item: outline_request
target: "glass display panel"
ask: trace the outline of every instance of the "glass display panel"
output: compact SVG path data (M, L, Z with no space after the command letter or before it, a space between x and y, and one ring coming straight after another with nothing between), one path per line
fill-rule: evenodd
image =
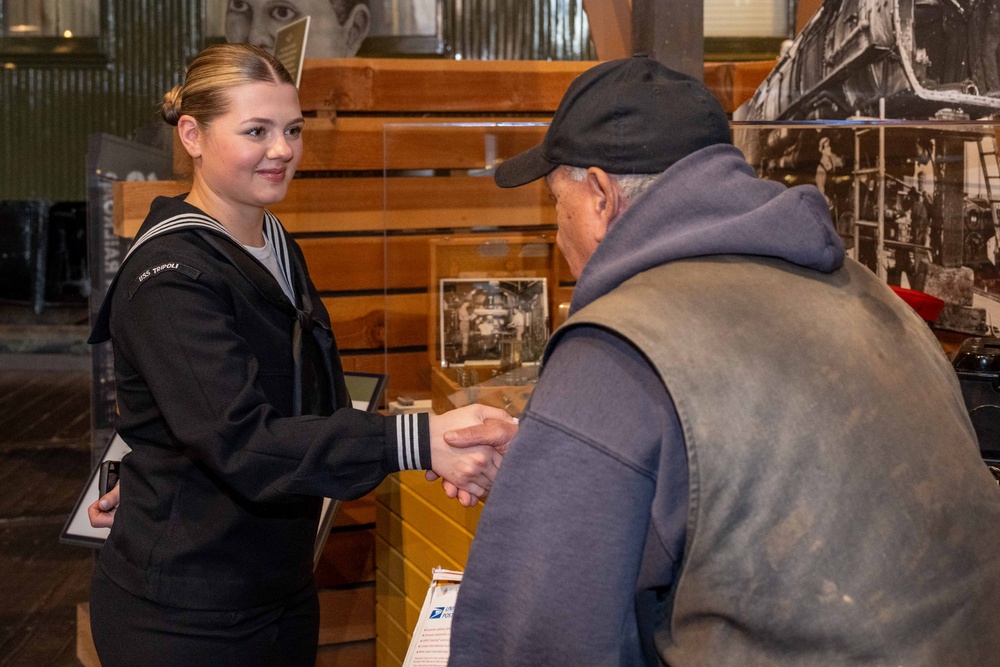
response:
M440 412L476 401L504 408L516 416L524 406L537 376L542 352L561 309L566 312L573 281L555 243L555 213L543 181L508 190L497 188L492 177L496 164L540 142L547 124L529 121L505 123L402 123L385 125L385 371L389 376L387 395L391 404L398 399L420 401Z
M544 341L565 318L575 282L555 243L555 214L543 181L510 190L499 189L491 179L496 164L541 141L546 123L449 123L415 122L385 125L385 257L384 372L389 375L387 400L427 401L439 411L477 401L503 407L515 415L524 407L537 377ZM759 176L791 186L816 185L825 196L834 228L851 256L901 293L920 292L945 302L933 326L965 335L999 335L1000 329L1000 171L996 125L990 121L902 121L854 119L845 121L733 122L734 140ZM546 308L526 305L521 296L528 289L532 305L544 300Z

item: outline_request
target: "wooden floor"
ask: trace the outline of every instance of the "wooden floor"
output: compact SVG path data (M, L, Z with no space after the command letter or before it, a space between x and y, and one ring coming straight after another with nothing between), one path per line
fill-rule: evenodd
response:
M27 306L0 301L0 667L80 666L76 656L76 605L87 600L95 555L89 548L60 544L57 539L90 472L90 422L91 358L85 341L88 331L86 310L78 307L52 307L37 315ZM343 505L317 575L325 611L321 613L321 645L318 664L355 667L374 664L374 538L375 504L371 497ZM332 603L354 594L364 603Z
M0 355L0 667L21 666L26 667L80 665L75 656L76 604L87 599L94 554L90 549L60 544L57 539L89 472L90 373L79 356Z

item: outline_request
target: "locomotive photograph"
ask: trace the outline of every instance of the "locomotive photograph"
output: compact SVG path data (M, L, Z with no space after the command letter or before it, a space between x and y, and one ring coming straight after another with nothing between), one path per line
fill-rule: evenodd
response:
M1000 190L994 117L1000 110L1000 80L998 73L1000 6L956 0L913 1L834 0L824 3L794 41L787 43L776 66L750 99L734 112L734 139L761 176L791 185L814 183L827 199L832 219L850 255L893 286L931 292L945 300L942 325L976 334L1000 332L1000 274L997 270Z

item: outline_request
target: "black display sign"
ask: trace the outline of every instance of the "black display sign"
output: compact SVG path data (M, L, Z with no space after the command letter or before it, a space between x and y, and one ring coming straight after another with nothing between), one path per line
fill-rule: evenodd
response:
M127 250L130 241L115 234L113 219L113 183L120 180L137 181L160 180L173 177L172 158L169 152L144 144L104 133L91 135L88 141L87 164L87 214L88 244L91 290L89 301L90 324L93 325L104 298ZM92 346L91 442L92 462L96 465L113 433L116 410L113 358L110 342Z

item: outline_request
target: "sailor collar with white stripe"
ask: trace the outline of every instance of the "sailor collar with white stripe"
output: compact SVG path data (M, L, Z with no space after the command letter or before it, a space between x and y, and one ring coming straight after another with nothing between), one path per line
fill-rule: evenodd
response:
M154 224L136 238L129 248L108 288L88 342L99 343L110 339L110 333L108 320L112 295L128 261L138 248L155 238L165 234L186 229L204 229L229 240L247 257L264 270L269 272L243 245L227 228L215 219L201 212L194 206L178 198L157 197L151 209L161 200L175 204L180 204L192 210L173 215ZM295 286L287 241L279 221L273 214L265 210L262 232L271 244L279 267L294 292L298 292Z
M156 224L135 240L122 260L122 266L135 251L151 239L166 233L188 228L205 228L227 237L243 250L243 245L226 227L210 216L198 213L182 213L166 219ZM279 267L288 285L294 286L292 270L287 243L277 218L271 212L264 210L263 234L273 249Z

